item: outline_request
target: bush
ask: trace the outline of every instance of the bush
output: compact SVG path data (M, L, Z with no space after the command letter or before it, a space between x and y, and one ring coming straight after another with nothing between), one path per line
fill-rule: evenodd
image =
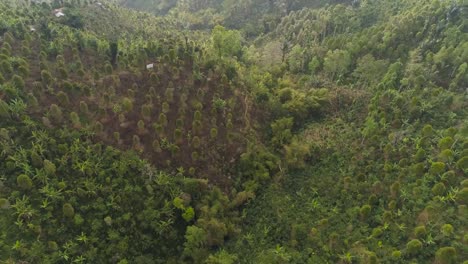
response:
M1 118L5 118L5 119L10 117L10 114L9 105L4 101L0 98L0 116Z
M168 123L167 116L163 113L162 112L159 116L159 121L158 119L159 124L163 127L166 127Z
M468 204L468 187L465 187L457 193L457 202L460 204Z
M68 106L70 102L69 99L68 95L62 91L61 91L57 93L57 98L60 104L65 107Z
M417 238L421 238L426 235L426 230L425 226L419 226L414 229L414 236Z
M437 196L441 196L445 194L446 189L445 185L442 183L438 183L434 185L432 189L432 193Z
M162 107L162 111L165 115L166 114L170 111L170 107L168 103L167 102L163 102Z
M451 148L454 143L454 142L453 138L449 137L444 137L446 138L443 138L439 141L438 146L441 149L439 150L449 149Z
M50 176L55 176L56 171L56 167L55 164L50 161L46 159L43 162L44 169L47 175Z
M83 114L87 115L89 111L87 103L83 101L80 101L80 112Z
M465 156L463 157L457 161L457 164L456 162L457 167L461 170L467 170L468 168L468 156Z
M457 263L457 253L455 248L451 247L443 247L436 251L436 263L441 264L453 264Z
M431 168L429 169L429 173L434 174L432 175L437 175L443 173L445 169L445 163L441 162L434 162L431 164Z
M20 189L27 190L31 189L33 187L33 183L30 177L24 174L22 174L17 177L17 184Z
M0 209L8 209L10 206L10 204L8 200L4 198L0 198Z
M422 131L422 135L425 137L429 137L433 135L433 129L431 125L430 124L426 124L423 128Z
M414 239L407 243L406 248L407 254L413 256L418 254L421 250L423 245L421 241L417 239Z
M24 90L25 86L25 83L22 77L18 75L14 75L12 79L12 82L16 89L20 90Z
M443 235L449 237L447 236L452 236L454 231L454 229L452 225L450 224L444 224L441 228L441 232Z
M370 215L371 209L372 209L370 205L367 204L361 207L359 213L360 211L360 214L361 218L365 219Z
M201 143L201 141L199 137L198 136L194 136L196 137L193 137L192 142L192 147L198 149L200 147Z
M133 103L131 99L127 98L123 98L122 103L122 108L125 112L129 112L133 110Z
M217 137L218 133L218 132L217 128L211 128L210 132L210 136L213 140L214 139Z
M60 123L62 120L62 111L58 105L54 104L53 103L50 107L49 111L49 115L52 119L54 121L57 123Z
M68 218L73 218L73 217L75 213L73 206L69 203L65 203L62 208L63 215Z
M41 79L44 85L48 86L52 84L53 79L51 73L46 70L42 70L41 73Z

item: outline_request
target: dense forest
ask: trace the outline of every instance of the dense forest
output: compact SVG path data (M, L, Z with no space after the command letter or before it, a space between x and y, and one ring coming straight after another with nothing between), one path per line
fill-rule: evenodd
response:
M449 264L468 263L468 5L462 0L237 0L1 0L0 9L0 263L196 263L219 264L252 263L266 264L283 263L420 263Z

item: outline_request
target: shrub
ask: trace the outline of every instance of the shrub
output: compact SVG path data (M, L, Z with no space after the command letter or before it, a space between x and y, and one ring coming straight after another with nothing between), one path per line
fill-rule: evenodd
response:
M25 83L22 77L18 75L14 75L12 78L12 82L16 89L20 90L24 90L25 87Z
M381 236L383 232L382 228L378 227L376 229L375 227L372 231L372 236L375 238L377 238Z
M173 102L174 98L174 88L167 88L165 92L165 100L168 102Z
M440 173L444 172L445 168L445 163L441 162L433 162L429 171L431 174L436 175L440 174Z
M96 120L94 127L94 132L98 134L102 133L104 129L103 124L101 122L97 121Z
M425 137L429 137L433 135L433 129L431 125L430 124L426 124L423 128L422 131L422 135Z
M201 141L199 137L198 136L194 136L196 137L193 137L192 142L192 147L198 149L200 147L201 143Z
M64 68L66 67L59 67L58 70L58 75L60 78L60 79L64 80L68 78L68 73L66 69Z
M174 130L174 138L177 142L181 143L179 142L183 139L182 138L183 133L181 129L178 128Z
M87 115L89 111L87 103L83 101L80 101L80 112L83 114Z
M24 174L22 174L17 177L17 184L20 189L27 190L31 189L33 185L33 183L30 177Z
M441 228L441 233L445 236L452 236L454 231L454 229L452 225L450 224L444 224Z
M0 98L0 117L3 118L9 118L10 116L9 105L4 101Z
M192 122L192 129L194 133L199 133L201 132L202 124L199 120L196 120Z
M52 84L52 79L53 81L51 74L46 70L42 70L41 73L41 79L44 85L48 86Z
M24 66L20 66L19 68L18 66L18 71L20 74L22 78L27 78L29 76L29 72L28 68L27 68Z
M437 250L435 260L436 258L436 263L441 264L453 264L457 263L457 253L455 248L451 247L443 247Z
M50 176L54 176L56 172L56 168L55 164L50 161L46 159L43 163L44 169L47 175Z
M191 157L193 162L197 161L199 159L199 155L198 152L192 152Z
M392 252L392 258L395 259L400 259L401 257L401 251L397 250L396 250Z
M166 114L170 111L170 106L167 102L163 102L162 105L162 111L165 115Z
M456 198L457 196L457 202L460 204L468 204L468 187L464 187L463 189L458 192Z
M398 182L394 182L391 186L390 188L391 194L394 198L395 197L399 194L400 190L400 183Z
M465 156L461 158L457 161L456 165L459 169L463 170L467 170L468 168L468 156Z
M42 168L43 166L43 160L41 156L35 151L31 151L31 161L32 165L36 168Z
M367 204L363 206L360 209L360 214L361 218L365 219L366 218L370 215L371 210L371 206Z
M198 110L196 112L195 110L194 116L194 120L201 121L202 117L202 113Z
M149 120L151 117L151 106L146 104L141 107L141 115L142 115L144 119Z
M8 209L10 206L10 204L8 200L4 198L0 198L0 209Z
M210 136L213 140L214 139L217 137L218 133L218 132L217 128L211 128L210 132Z
M194 209L190 206L191 207L186 208L183 214L182 215L183 219L187 222L189 222L194 218L195 214L195 213Z
M68 218L73 218L73 217L75 213L73 206L69 203L65 203L62 208L63 215Z
M445 162L449 162L452 161L454 155L452 150L448 149L443 150L439 155L439 158Z
M449 137L446 137L439 140L438 147L442 150L446 149L450 149L454 143L454 142L453 138Z
M184 122L182 118L178 118L176 121L176 128L181 128L179 129L183 128L184 124Z
M168 123L167 116L163 113L162 112L159 116L159 121L158 119L159 124L163 127L166 127Z
M58 123L62 121L62 111L58 105L54 104L50 105L49 114L53 121L57 122Z
M159 140L154 140L152 144L153 150L158 153L162 152L162 151Z
M65 107L66 106L68 106L70 102L69 99L68 95L62 91L61 91L57 93L57 98L60 104Z
M12 73L13 75L13 70L12 66L9 61L5 60L2 60L0 64L0 69L3 75L6 76L11 77Z
M120 141L120 133L118 132L114 132L113 135L114 139L118 144Z
M77 113L75 112L71 112L70 115L70 119L72 123L73 127L77 129L81 127L81 124L80 119Z
M426 234L426 230L425 226L417 226L414 230L414 236L417 238L421 238Z
M414 239L407 243L406 248L407 254L411 255L412 256L417 255L421 250L423 245L421 241L417 239Z
M442 183L438 183L434 185L432 189L432 193L437 196L437 195L440 196L444 195L444 194L446 190L446 188L444 184Z
M137 124L138 132L141 134L145 132L145 124L143 120L139 120Z
M123 97L122 104L122 108L125 112L129 112L133 110L133 104L132 100L126 97L124 99Z

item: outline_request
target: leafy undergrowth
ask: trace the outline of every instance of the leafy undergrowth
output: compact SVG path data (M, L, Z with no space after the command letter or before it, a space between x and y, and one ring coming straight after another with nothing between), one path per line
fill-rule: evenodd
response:
M392 137L379 143L380 147L361 140L361 129L354 124L338 119L310 126L303 135L305 141L313 134L321 134L321 140L314 136L313 144L319 145L314 164L299 170L291 171L258 195L243 212L245 227L240 237L227 245L224 250L238 256L239 263L371 263L377 259L383 263L419 263L428 259L440 259L439 248L452 247L464 258L467 251L465 230L466 224L466 182L463 171L463 152L467 147L463 140L466 136L466 126L459 129L433 130L429 124L421 131L413 131L412 135L396 139ZM414 145L414 140L421 141Z

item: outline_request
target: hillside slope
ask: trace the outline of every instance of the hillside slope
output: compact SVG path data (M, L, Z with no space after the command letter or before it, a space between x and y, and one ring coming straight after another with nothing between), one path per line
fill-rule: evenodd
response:
M122 3L145 12L124 8L119 1L4 1L0 2L0 228L0 263L358 263L463 263L467 261L468 174L468 8L460 1L230 1L129 1Z

